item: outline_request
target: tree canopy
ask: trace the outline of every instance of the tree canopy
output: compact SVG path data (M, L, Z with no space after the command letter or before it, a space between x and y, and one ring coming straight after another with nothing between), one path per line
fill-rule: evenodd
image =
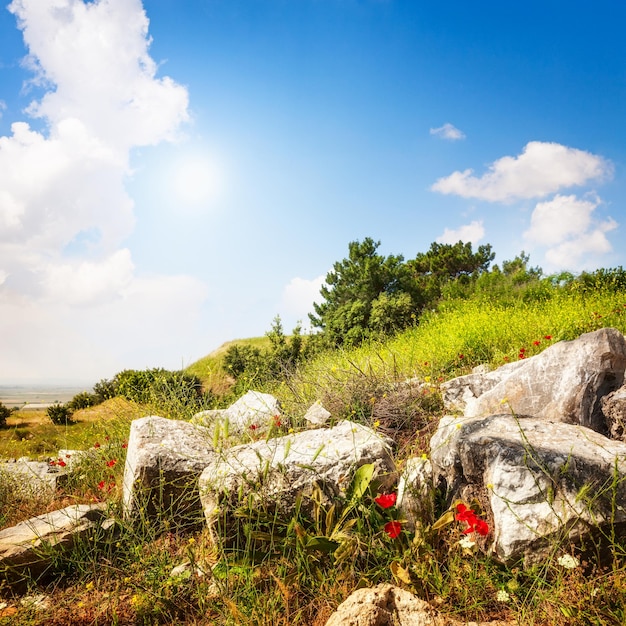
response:
M487 270L495 256L490 245L481 246L473 253L471 243L441 244L434 242L426 253L420 253L412 260L405 262L402 255L383 256L377 252L381 242L368 237L363 240L350 242L348 248L348 257L335 263L320 291L323 301L314 304L314 313L309 316L312 324L323 331L326 341L331 345L355 345L372 334L393 332L405 328L415 321L422 309L432 305L441 295L443 286L450 281L470 280Z

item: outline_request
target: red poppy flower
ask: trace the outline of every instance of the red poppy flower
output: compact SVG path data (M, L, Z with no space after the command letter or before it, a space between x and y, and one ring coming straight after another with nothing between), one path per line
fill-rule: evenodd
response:
M464 354L460 353L459 352L458 358L460 359L464 359Z
M472 509L469 509L464 503L459 503L456 508L457 512L455 517L457 521L464 521L469 522L475 515Z
M112 459L108 461L107 460L106 465L108 467L113 467L116 463L117 462L116 459Z
M521 347L519 350L520 353L524 353L526 352L526 348L525 347Z
M489 527L487 523L483 520L477 517L474 523L473 528L475 532L485 537L489 532Z
M55 461L50 461L49 464L51 466L56 466L57 462Z
M253 431L257 429L257 425L255 424L250 424L249 429Z
M61 467L65 467L67 465L66 462L61 459L60 458L57 462L57 464Z
M534 342L533 340L533 345L535 346L539 346L541 342L539 340L535 340Z
M103 480L98 483L98 489L103 490L105 486L105 481Z
M467 507L463 503L459 503L456 508L457 512L455 517L458 521L467 522L468 526L463 532L463 534L468 534L475 532L481 535L486 536L489 532L489 527L487 523L477 516L475 512Z
M552 337L551 335L546 335L545 334L544 339L549 341L550 339L551 341Z
M397 538L400 534L402 529L401 527L401 523L397 521L391 521L386 523L384 527L385 531L391 539Z
M375 502L384 509L390 508L395 505L397 496L394 492L389 494L381 494L374 499Z
M97 443L94 443L94 448L100 448L101 444L99 442L95 442Z
M128 442L124 442L121 447L123 448L121 449L126 449L128 444L126 443Z

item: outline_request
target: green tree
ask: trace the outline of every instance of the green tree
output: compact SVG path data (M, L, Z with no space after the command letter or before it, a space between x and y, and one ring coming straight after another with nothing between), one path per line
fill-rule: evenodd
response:
M472 243L459 241L454 244L442 244L434 242L426 253L418 253L415 259L406 263L412 275L416 287L421 292L424 306L432 306L441 297L445 287L452 283L456 283L462 286L467 286L480 275L488 270L490 264L495 257L490 244L479 246L475 253L472 249Z
M335 263L320 291L323 301L314 305L315 314L309 314L312 325L324 331L327 342L332 345L349 345L358 343L373 332L370 322L373 304L383 293L392 298L402 293L407 293L413 306L417 306L418 292L412 288L409 275L401 255L382 256L376 252L381 243L367 237L362 242L356 241L349 243L349 257Z
M8 417L10 417L14 410L14 409L7 407L0 401L0 428L5 427Z

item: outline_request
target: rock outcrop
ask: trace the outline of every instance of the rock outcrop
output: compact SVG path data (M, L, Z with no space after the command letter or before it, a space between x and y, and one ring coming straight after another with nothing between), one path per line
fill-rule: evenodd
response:
M235 447L225 451L211 462L202 473L199 482L200 495L208 526L214 533L221 522L224 533L232 512L243 504L251 511L269 509L285 516L293 513L298 499L304 495L303 506L316 485L329 498L345 495L354 472L359 466L370 463L375 464L375 474L386 489L396 483L395 466L391 456L391 441L362 425L348 421L343 421L330 429L316 429Z
M484 418L445 417L431 441L431 459L434 483L447 495L448 501L477 499L488 512L493 532L493 550L500 561L511 562L524 558L527 564L544 558L548 549L596 535L609 534L609 527L626 522L626 512L615 506L615 502L626 502L626 443L611 440L585 427L529 417L519 418L509 415L497 415Z
M202 516L196 481L204 469L214 458L215 454L207 430L187 422L167 419L157 416L149 416L132 421L128 442L123 485L123 506L127 517L140 513L148 517L163 516L182 524L198 521Z
M89 541L93 545L93 539L103 539L113 531L115 524L114 520L107 517L105 503L91 505L85 504L71 506L21 522L15 526L0 531L0 571L7 580L17 587L31 579L37 579L44 574L54 560L74 547L80 541Z
M326 626L479 626L488 624L492 626L513 626L513 622L461 622L443 615L424 601L407 591L390 584L383 583L372 588L360 589L352 593L337 609L326 622Z
M576 340L556 343L538 355L515 363L516 367L506 366L497 370L504 375L501 381L480 395L467 401L464 410L464 415L470 417L491 415L510 411L518 415L530 415L535 417L585 426L601 433L606 433L606 419L602 410L601 398L622 386L626 367L626 338L614 328L604 328L594 332L584 334ZM484 375L485 380L495 379L492 373Z

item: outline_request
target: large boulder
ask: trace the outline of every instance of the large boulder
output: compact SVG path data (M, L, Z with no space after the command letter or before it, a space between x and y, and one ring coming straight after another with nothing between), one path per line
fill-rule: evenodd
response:
M626 443L611 440L585 427L530 417L519 418L506 414L482 418L444 417L431 441L431 459L434 483L445 493L450 504L459 499L465 501L478 500L486 511L493 531L493 548L497 557L505 563L523 559L529 564L544 558L548 552L563 543L579 542L584 539L610 535L611 530L626 522L626 511L614 504L626 501Z
M281 415L279 401L270 394L250 390L229 407L225 409L217 409L202 411L194 415L191 422L210 429L213 434L216 428L222 434L241 434L251 429L258 433L266 432L269 428Z
M35 517L0 531L0 571L5 579L13 585L25 584L31 579L38 579L50 568L54 559L68 552L80 541L91 542L95 539L102 539L113 531L115 524L114 520L107 517L105 503L76 505Z
M623 385L626 366L626 339L617 329L604 328L594 332L585 334L573 341L563 341L551 346L539 355L523 361L523 366L507 370L508 375L492 388L466 403L464 414L469 417L493 415L509 410L516 415L530 415L541 418L585 426L602 433L607 433L606 420L602 408L601 398Z
M387 583L383 583L371 588L359 589L351 594L337 609L326 622L326 626L480 626L480 624L489 624L493 626L512 626L513 622L461 622L443 615L432 607L425 601L405 590Z
M602 409L606 419L606 423L609 437L616 440L626 441L626 385L607 395L602 398Z
M183 421L172 420L157 416L149 416L132 421L130 430L124 474L123 503L126 516L140 513L149 517L164 516L180 524L201 520L202 512L197 489L197 479L205 467L214 460L215 454L209 435L205 429Z
M40 461L34 461L27 459L19 459L13 462L0 462L0 480L9 486L11 490L19 493L26 497L51 496L56 489L67 481L67 471L61 465Z
M276 511L285 516L293 514L298 498L303 495L305 508L307 496L311 496L317 485L328 500L344 496L355 470L362 465L372 463L375 467L375 475L385 489L396 483L395 466L391 456L391 441L365 426L348 421L343 421L330 429L317 429L234 447L224 451L207 466L200 477L199 488L207 524L214 535L220 522L225 533L230 525L230 514L238 507L245 506L250 511Z
M468 404L492 389L519 369L527 364L529 360L521 360L505 364L490 372L486 366L478 366L469 374L451 379L440 384L440 388L445 409L450 412L464 412Z

